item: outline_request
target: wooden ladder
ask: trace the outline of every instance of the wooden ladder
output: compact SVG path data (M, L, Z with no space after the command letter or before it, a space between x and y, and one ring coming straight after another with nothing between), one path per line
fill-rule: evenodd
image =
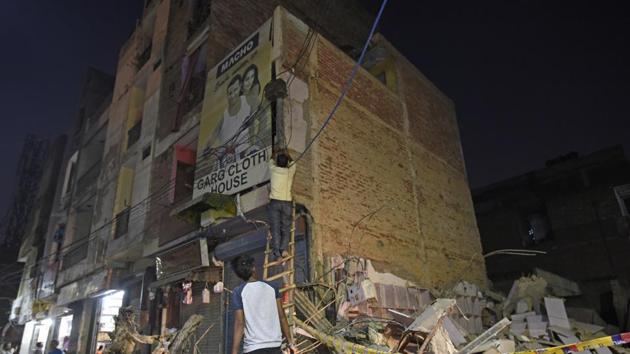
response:
M274 261L270 261L269 258L272 252L272 248L271 244L272 240L270 227L268 228L267 237L263 268L263 279L270 282L282 278L284 281L284 285L280 290L281 294L287 293L283 307L285 310L290 325L292 326L294 322L292 319L295 312L294 291L296 287L295 280L295 224L295 205L292 203L290 238L287 251L288 257L281 257ZM282 266L283 270L277 274L269 275L269 270L276 266Z

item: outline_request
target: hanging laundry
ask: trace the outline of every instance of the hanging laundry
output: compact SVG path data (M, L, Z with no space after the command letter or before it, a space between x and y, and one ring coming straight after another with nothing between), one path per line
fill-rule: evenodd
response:
M202 303L206 304L210 303L210 290L209 292L207 281L202 292Z
M184 298L183 303L189 305L193 303L192 290L192 281L186 281L182 283L182 287L184 294Z

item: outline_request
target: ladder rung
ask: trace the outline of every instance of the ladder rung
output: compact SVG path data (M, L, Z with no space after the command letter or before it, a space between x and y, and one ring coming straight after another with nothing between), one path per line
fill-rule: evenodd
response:
M291 290L296 288L296 285L294 284L290 285L284 287L279 290L280 293L287 292L285 291Z
M267 278L266 281L273 281L278 279L286 275L288 275L294 272L295 271L291 269L286 271L285 271L278 274L273 275Z
M266 268L282 264L283 263L292 259L294 257L292 256L286 256L288 257L281 258L275 261L267 262L267 264L262 265Z
M293 307L296 305L292 302L287 303L282 305L283 309L287 309L288 308Z

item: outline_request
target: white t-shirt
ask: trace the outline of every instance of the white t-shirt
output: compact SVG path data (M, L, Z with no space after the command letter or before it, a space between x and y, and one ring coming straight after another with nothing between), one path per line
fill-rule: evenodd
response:
M245 353L264 348L277 348L281 346L282 340L282 336L280 322L276 300L280 298L280 294L278 288L270 283L259 281L243 283L234 289L232 295L232 306L233 310L243 310L245 319L243 351Z

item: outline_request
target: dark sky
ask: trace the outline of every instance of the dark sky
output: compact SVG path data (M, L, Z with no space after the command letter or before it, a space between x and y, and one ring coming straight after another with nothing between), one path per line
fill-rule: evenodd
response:
M546 160L571 151L586 153L611 145L624 143L626 154L630 153L630 1L551 1L547 0L455 1L400 1L392 0L384 18L381 31L430 79L455 101L470 184L477 187L541 167Z
M118 0L96 1L74 0L37 0L33 1L3 1L0 13L0 41L2 48L0 59L0 103L3 127L0 131L0 157L4 166L0 171L0 215L4 214L5 209L9 202L12 191L17 163L25 135L31 133L51 137L67 131L77 114L77 105L82 83L88 66L92 66L106 72L113 73L117 64L118 50L131 33L142 10L142 0Z
M540 167L548 159L570 151L587 152L618 143L625 143L625 150L630 153L630 116L627 104L630 100L630 1L416 1L390 0L380 31L456 103L467 168L472 186L476 187ZM22 140L28 132L50 137L67 130L74 117L82 80L88 64L110 73L114 72L119 48L126 40L141 13L142 0L83 1L79 0L40 0L36 1L5 1L0 16L0 40L4 49L0 58L0 101L4 125L0 133L0 157L6 167L0 170L0 213L4 210L9 199Z

